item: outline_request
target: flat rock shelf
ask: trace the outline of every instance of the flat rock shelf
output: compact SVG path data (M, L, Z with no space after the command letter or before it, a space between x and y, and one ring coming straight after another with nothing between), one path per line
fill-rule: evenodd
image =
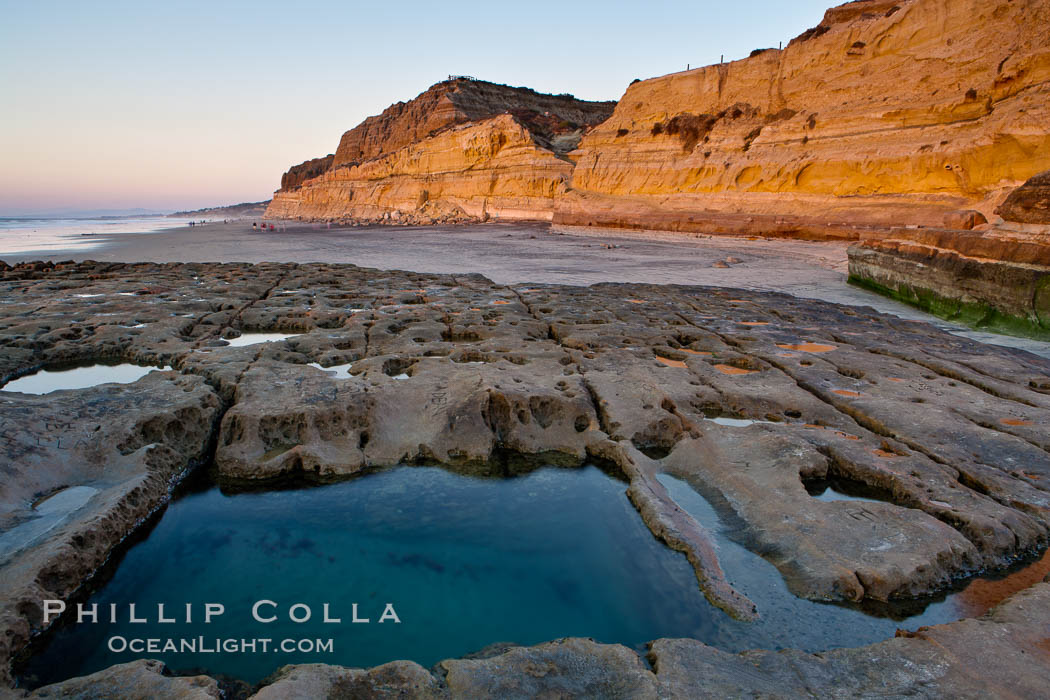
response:
M606 582L603 595L629 595L636 604L621 630L535 627L480 653L471 639L366 669L313 663L287 666L247 691L259 698L394 690L408 697L528 697L545 694L624 697L692 697L698 686L716 694L840 693L1037 695L1050 684L1050 585L1042 582L1050 512L1050 363L1030 354L976 343L873 311L743 290L647 285L496 285L480 275L441 276L323 264L126 264L89 262L0 266L0 381L79 362L168 366L134 381L33 395L0 390L0 526L6 533L49 516L39 535L10 542L0 562L0 654L5 675L44 639L42 600L103 596L128 573L102 571L104 563L171 501L174 487L204 463L221 484L250 484L273 492L229 497L287 509L297 495L347 492L346 512L368 507L367 487L404 474L403 497L457 492L455 475L519 477L482 483L520 489L553 473L571 479L584 504L575 515L590 523L604 507L619 503L622 527L644 526L663 544L625 536L616 540L639 558L667 562L676 575L637 574ZM218 695L215 677L165 675L162 661L139 659L107 668L101 658L58 672L47 680L100 670L38 689L36 694ZM149 537L125 554L130 561L191 504L226 497L209 490L177 501ZM470 496L456 512L434 516L441 529L493 507L483 496ZM537 487L526 531L540 532L557 495ZM672 585L680 618L651 609L654 586ZM833 641L819 629L848 614L859 636ZM364 477L307 491L278 490L285 479L333 481ZM240 347L227 341L251 332L295 336ZM618 484L595 470L538 471L597 463L624 481ZM61 493L84 494L53 513L47 498ZM398 530L380 519L354 536ZM411 482L425 476L453 480L440 488ZM582 556L578 568L593 576L601 567ZM491 528L502 545L511 539L503 524ZM442 464L383 472L384 466ZM224 531L252 531L248 521ZM454 558L425 559L444 568Z

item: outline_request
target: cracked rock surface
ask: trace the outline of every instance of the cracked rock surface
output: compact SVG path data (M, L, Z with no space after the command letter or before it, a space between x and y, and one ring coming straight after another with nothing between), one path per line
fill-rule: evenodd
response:
M95 490L44 534L0 541L0 651L5 665L41 627L40 599L70 596L147 516L169 500L172 486L191 466L212 459L221 479L258 480L295 475L331 480L375 466L438 462L459 468L514 469L501 455L527 455L566 465L599 460L614 463L630 481L628 494L653 534L688 557L711 604L742 620L763 614L724 578L710 534L675 503L656 476L669 473L689 483L735 524L751 549L775 564L794 594L816 600L882 601L942 591L954 580L1034 553L1046 547L1050 507L1050 362L1032 355L973 343L920 324L870 312L770 293L656 285L500 286L478 275L444 276L321 264L126 264L89 262L0 266L0 381L69 363L127 362L173 366L126 385L109 384L36 396L1 390L0 524L7 534L36 520L44 498L80 487ZM967 620L870 647L894 660L872 670L869 651L729 655L692 640L657 640L650 655L654 673L628 648L569 639L480 658L444 661L432 672L402 661L366 671L316 665L286 668L259 697L291 697L309 687L352 698L356 689L402 687L410 697L559 696L684 697L715 678L730 693L760 692L767 685L785 696L837 687L841 674L862 673L854 692L864 693L891 676L905 689L961 688L978 639L995 632L994 654L1009 654L1013 644L1034 656L1027 680L1047 675L1047 619L1015 612L1045 602L1050 586L1038 585L979 620ZM830 478L878 492L882 502L822 501L808 495L806 482ZM141 661L65 683L130 673L144 683L161 682L157 669ZM290 334L288 339L234 347L226 339L257 332ZM788 657L802 675L782 680ZM192 683L179 692L209 693L209 685Z

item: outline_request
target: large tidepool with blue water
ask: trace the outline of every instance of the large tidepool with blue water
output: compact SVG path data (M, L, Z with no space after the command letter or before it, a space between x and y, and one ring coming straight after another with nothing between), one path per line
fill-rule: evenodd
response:
M147 535L128 549L109 581L84 604L98 604L99 622L66 623L22 671L28 685L52 682L142 657L161 658L176 672L201 672L257 682L284 664L320 662L350 666L370 666L406 658L427 666L502 642L528 645L568 636L588 637L644 650L646 642L661 637L692 637L727 650L796 647L813 651L869 643L894 636L895 629L948 621L961 616L949 596L906 621L868 615L858 609L799 600L790 594L774 567L730 539L712 507L682 481L660 477L679 503L715 534L728 579L756 603L763 618L755 623L736 622L705 602L687 559L654 539L624 494L626 484L593 466L576 469L543 468L515 478L476 478L433 467L398 467L335 484L261 492L226 493L213 486L184 494L173 502ZM331 640L332 651L256 651L216 653L110 651L116 639L193 640L210 650L222 640ZM311 620L297 624L289 619L289 607L300 603L310 608ZM226 611L203 623L206 603L221 604ZM274 601L258 610L268 623L252 620L252 605L261 600ZM389 603L400 621L378 621ZM129 602L147 623L129 622ZM157 604L176 622L158 622ZM323 622L325 603L339 623ZM110 604L116 604L118 622L109 623Z

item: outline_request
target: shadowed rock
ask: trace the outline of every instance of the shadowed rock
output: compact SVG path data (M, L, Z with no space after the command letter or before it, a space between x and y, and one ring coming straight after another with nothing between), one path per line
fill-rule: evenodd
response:
M182 677L170 677L163 663L156 660L141 659L136 661L113 666L97 673L44 687L28 695L33 699L87 698L120 698L128 700L151 700L155 698L170 698L174 700L217 700L224 697L217 682L208 676Z
M1006 220L1017 223L1050 225L1050 171L1046 171L1031 178L1021 186L1013 190L996 212Z

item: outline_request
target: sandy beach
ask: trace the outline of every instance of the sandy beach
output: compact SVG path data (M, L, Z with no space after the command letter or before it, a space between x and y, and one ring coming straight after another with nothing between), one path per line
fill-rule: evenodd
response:
M787 293L798 297L871 308L907 319L928 322L944 330L982 342L1018 348L1050 358L1050 343L980 332L847 284L847 243L806 241L584 228L555 227L542 223L504 223L420 227L368 226L341 228L321 224L283 223L284 230L253 230L248 219L223 223L177 227L156 233L99 235L100 244L89 250L53 251L45 256L38 254L4 256L7 263L41 259L146 262L306 262L350 263L365 267L454 274L480 273L500 284L533 283L588 285L603 282L624 282L712 286Z

